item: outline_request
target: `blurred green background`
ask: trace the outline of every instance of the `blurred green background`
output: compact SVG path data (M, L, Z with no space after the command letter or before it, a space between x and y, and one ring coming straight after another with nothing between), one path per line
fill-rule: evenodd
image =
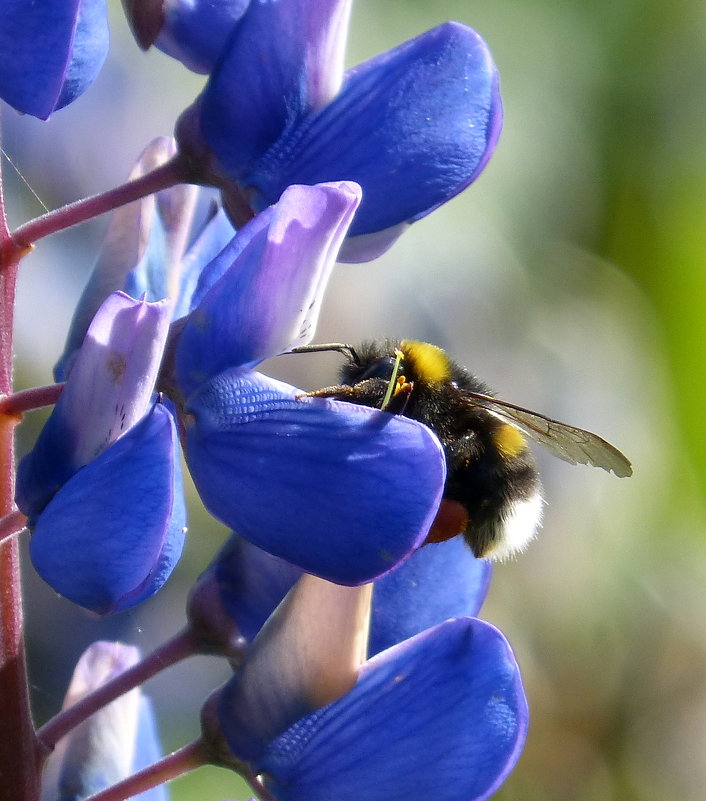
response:
M432 340L490 383L502 397L601 433L631 456L635 477L625 481L539 453L547 501L543 532L524 556L498 567L483 616L507 633L523 670L532 721L523 757L497 798L517 801L702 801L706 794L706 451L704 345L706 334L706 5L693 0L608 2L489 0L356 0L348 60L352 65L450 18L472 25L488 40L501 71L506 120L499 148L481 178L468 191L411 229L386 256L371 264L338 267L319 330L318 341L358 341L366 337L403 336ZM4 146L32 191L4 164L12 223L122 181L148 138L171 132L174 119L198 92L203 81L160 54L138 52L114 3L111 58L93 90L46 124L4 111ZM137 610L102 624L74 610L27 571L29 649L37 718L42 720L57 710L74 662L95 637L119 637L148 650L182 625L184 593L226 534L194 504L187 555L164 592ZM18 379L21 386L47 382L74 305L106 226L103 219L41 243L24 268L19 294ZM229 674L219 660L199 658L150 683L168 748L196 737L200 700ZM213 768L173 783L173 797L179 801L249 797L234 777ZM329 355L273 360L270 371L308 389L333 383L338 358ZM26 449L40 421L32 417L22 432Z

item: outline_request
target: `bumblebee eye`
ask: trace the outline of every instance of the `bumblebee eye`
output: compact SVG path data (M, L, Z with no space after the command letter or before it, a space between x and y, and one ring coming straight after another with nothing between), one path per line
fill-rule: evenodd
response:
M377 378L390 379L394 370L396 359L394 356L387 356L376 360L367 366L356 378L356 383L371 378ZM403 373L404 369L403 364L399 365L399 373Z

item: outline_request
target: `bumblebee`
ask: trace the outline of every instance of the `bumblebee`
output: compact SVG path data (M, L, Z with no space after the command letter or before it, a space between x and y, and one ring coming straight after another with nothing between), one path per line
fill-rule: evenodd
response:
M631 463L619 450L597 435L496 398L486 385L432 344L411 340L391 341L365 343L359 348L336 344L296 348L297 353L337 349L349 357L340 372L341 384L312 392L308 396L331 398L377 408L414 419L433 429L444 449L447 463L447 478L440 507L426 542L439 542L461 534L477 557L502 559L526 547L540 524L543 503L540 478L525 436L539 443L567 462L595 465L622 477L632 475Z

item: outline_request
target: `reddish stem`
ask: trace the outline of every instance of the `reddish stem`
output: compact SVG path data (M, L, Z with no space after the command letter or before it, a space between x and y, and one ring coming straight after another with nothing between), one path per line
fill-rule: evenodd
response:
M80 223L151 194L180 183L189 183L192 172L186 160L178 154L169 161L144 175L106 192L77 201L43 215L17 228L12 235L14 246L21 251L25 251L37 240Z
M192 634L191 629L187 627L142 660L50 720L38 730L38 738L48 750L52 750L60 739L94 713L125 693L140 685L163 670L186 658L198 653L200 640Z
M252 789L255 794L255 796L263 801L275 801L275 798L266 789L263 782L260 777L244 770L241 775Z
M40 387L36 387L11 394L0 398L0 414L15 418L18 422L26 411L31 411L55 404L64 388L63 382Z
M25 527L28 519L27 516L18 510L15 510L0 519L0 543L4 542L22 531Z
M209 754L202 741L199 739L163 758L156 763L142 770L114 785L89 797L85 801L122 801L153 788L204 765L209 764Z
M34 731L30 707L24 644L24 629L21 590L18 540L14 537L0 544L0 771L2 785L15 801L37 801L40 793L40 765L41 749ZM11 241L7 228L0 179L0 395L10 395L12 391L13 324L16 280L19 260L22 254ZM0 516L10 515L14 508L14 418L2 415L0 419Z

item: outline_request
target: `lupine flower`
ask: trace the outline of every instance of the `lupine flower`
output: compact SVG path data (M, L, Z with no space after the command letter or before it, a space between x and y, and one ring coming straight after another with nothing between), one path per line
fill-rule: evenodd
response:
M171 297L174 307L172 316L180 316L181 309L188 301L180 290L187 281L182 281L181 269L185 259L184 254L198 189L191 185L178 185L118 208L113 213L99 255L74 313L64 351L55 368L55 379L62 382L68 373L73 355L80 348L89 326L100 306L112 292L122 291L133 297L142 297L151 302ZM132 181L166 162L177 152L174 139L159 137L151 142L143 151L129 177ZM231 226L229 239L235 233Z
M340 182L311 187L290 186L276 205L264 211L238 232L227 247L203 269L191 301L192 311L186 319L177 345L176 366L179 388L185 397L208 380L229 367L251 367L269 357L310 341L314 334L323 295L341 243L360 201L360 189L355 184Z
M43 781L42 801L80 800L108 787L155 761L160 751L152 709L148 700L137 687L93 715L60 741L48 761ZM67 709L101 686L138 662L140 653L137 648L119 643L97 642L89 647L76 665L63 707ZM162 801L167 798L166 787L160 786L135 797L141 801Z
M358 584L387 572L421 545L436 515L445 478L445 461L439 441L426 426L370 408L321 399L301 398L301 391L255 372L235 368L222 373L191 395L186 404L186 454L189 468L204 504L216 517L261 548L309 572L346 584Z
M153 44L165 53L179 60L189 69L198 73L209 73L235 26L247 9L250 0L169 0L123 0L123 4L134 35L142 48L147 49Z
M103 614L130 607L157 591L169 575L181 553L185 528L185 515L174 420L165 405L151 399L168 327L171 312L168 302L152 304L134 300L121 293L113 293L100 308L73 363L65 388L33 449L21 462L18 469L17 505L31 520L30 554L37 572L58 592L74 602Z
M389 247L407 225L420 219L464 189L482 171L498 139L502 116L496 69L485 43L474 31L459 23L448 22L343 74L343 56L350 0L292 0L288 2L252 3L231 36L200 98L182 117L176 131L181 148L202 165L202 179L224 188L225 207L232 207L234 186L256 213L276 201L287 186L345 179L357 181L363 188L363 200L341 257L350 261L370 260Z
M42 0L41 4L21 0L4 0L0 20L0 97L17 110L45 120L55 111L71 103L91 85L100 70L108 51L108 33L106 0Z
M360 583L382 574L417 547L431 525L446 471L438 439L422 425L370 409L319 399L300 399L301 391L251 370L258 362L311 340L324 290L337 253L360 197L357 186L345 183L289 187L277 205L255 217L202 273L193 300L195 307L184 322L176 348L176 379L183 398L186 458L198 492L209 511L254 543L303 569L345 583Z
M400 643L364 662L365 619L362 608L365 588L340 588L304 576L259 634L233 678L218 692L217 701L204 711L205 734L215 742L227 742L235 764L245 762L253 773L262 775L267 789L277 801L379 800L423 801L431 797L444 801L470 801L487 798L501 784L519 756L526 730L527 707L517 665L505 638L489 624L470 618L454 618ZM335 654L331 654L329 632L338 633ZM353 604L350 593L360 592L358 605Z

